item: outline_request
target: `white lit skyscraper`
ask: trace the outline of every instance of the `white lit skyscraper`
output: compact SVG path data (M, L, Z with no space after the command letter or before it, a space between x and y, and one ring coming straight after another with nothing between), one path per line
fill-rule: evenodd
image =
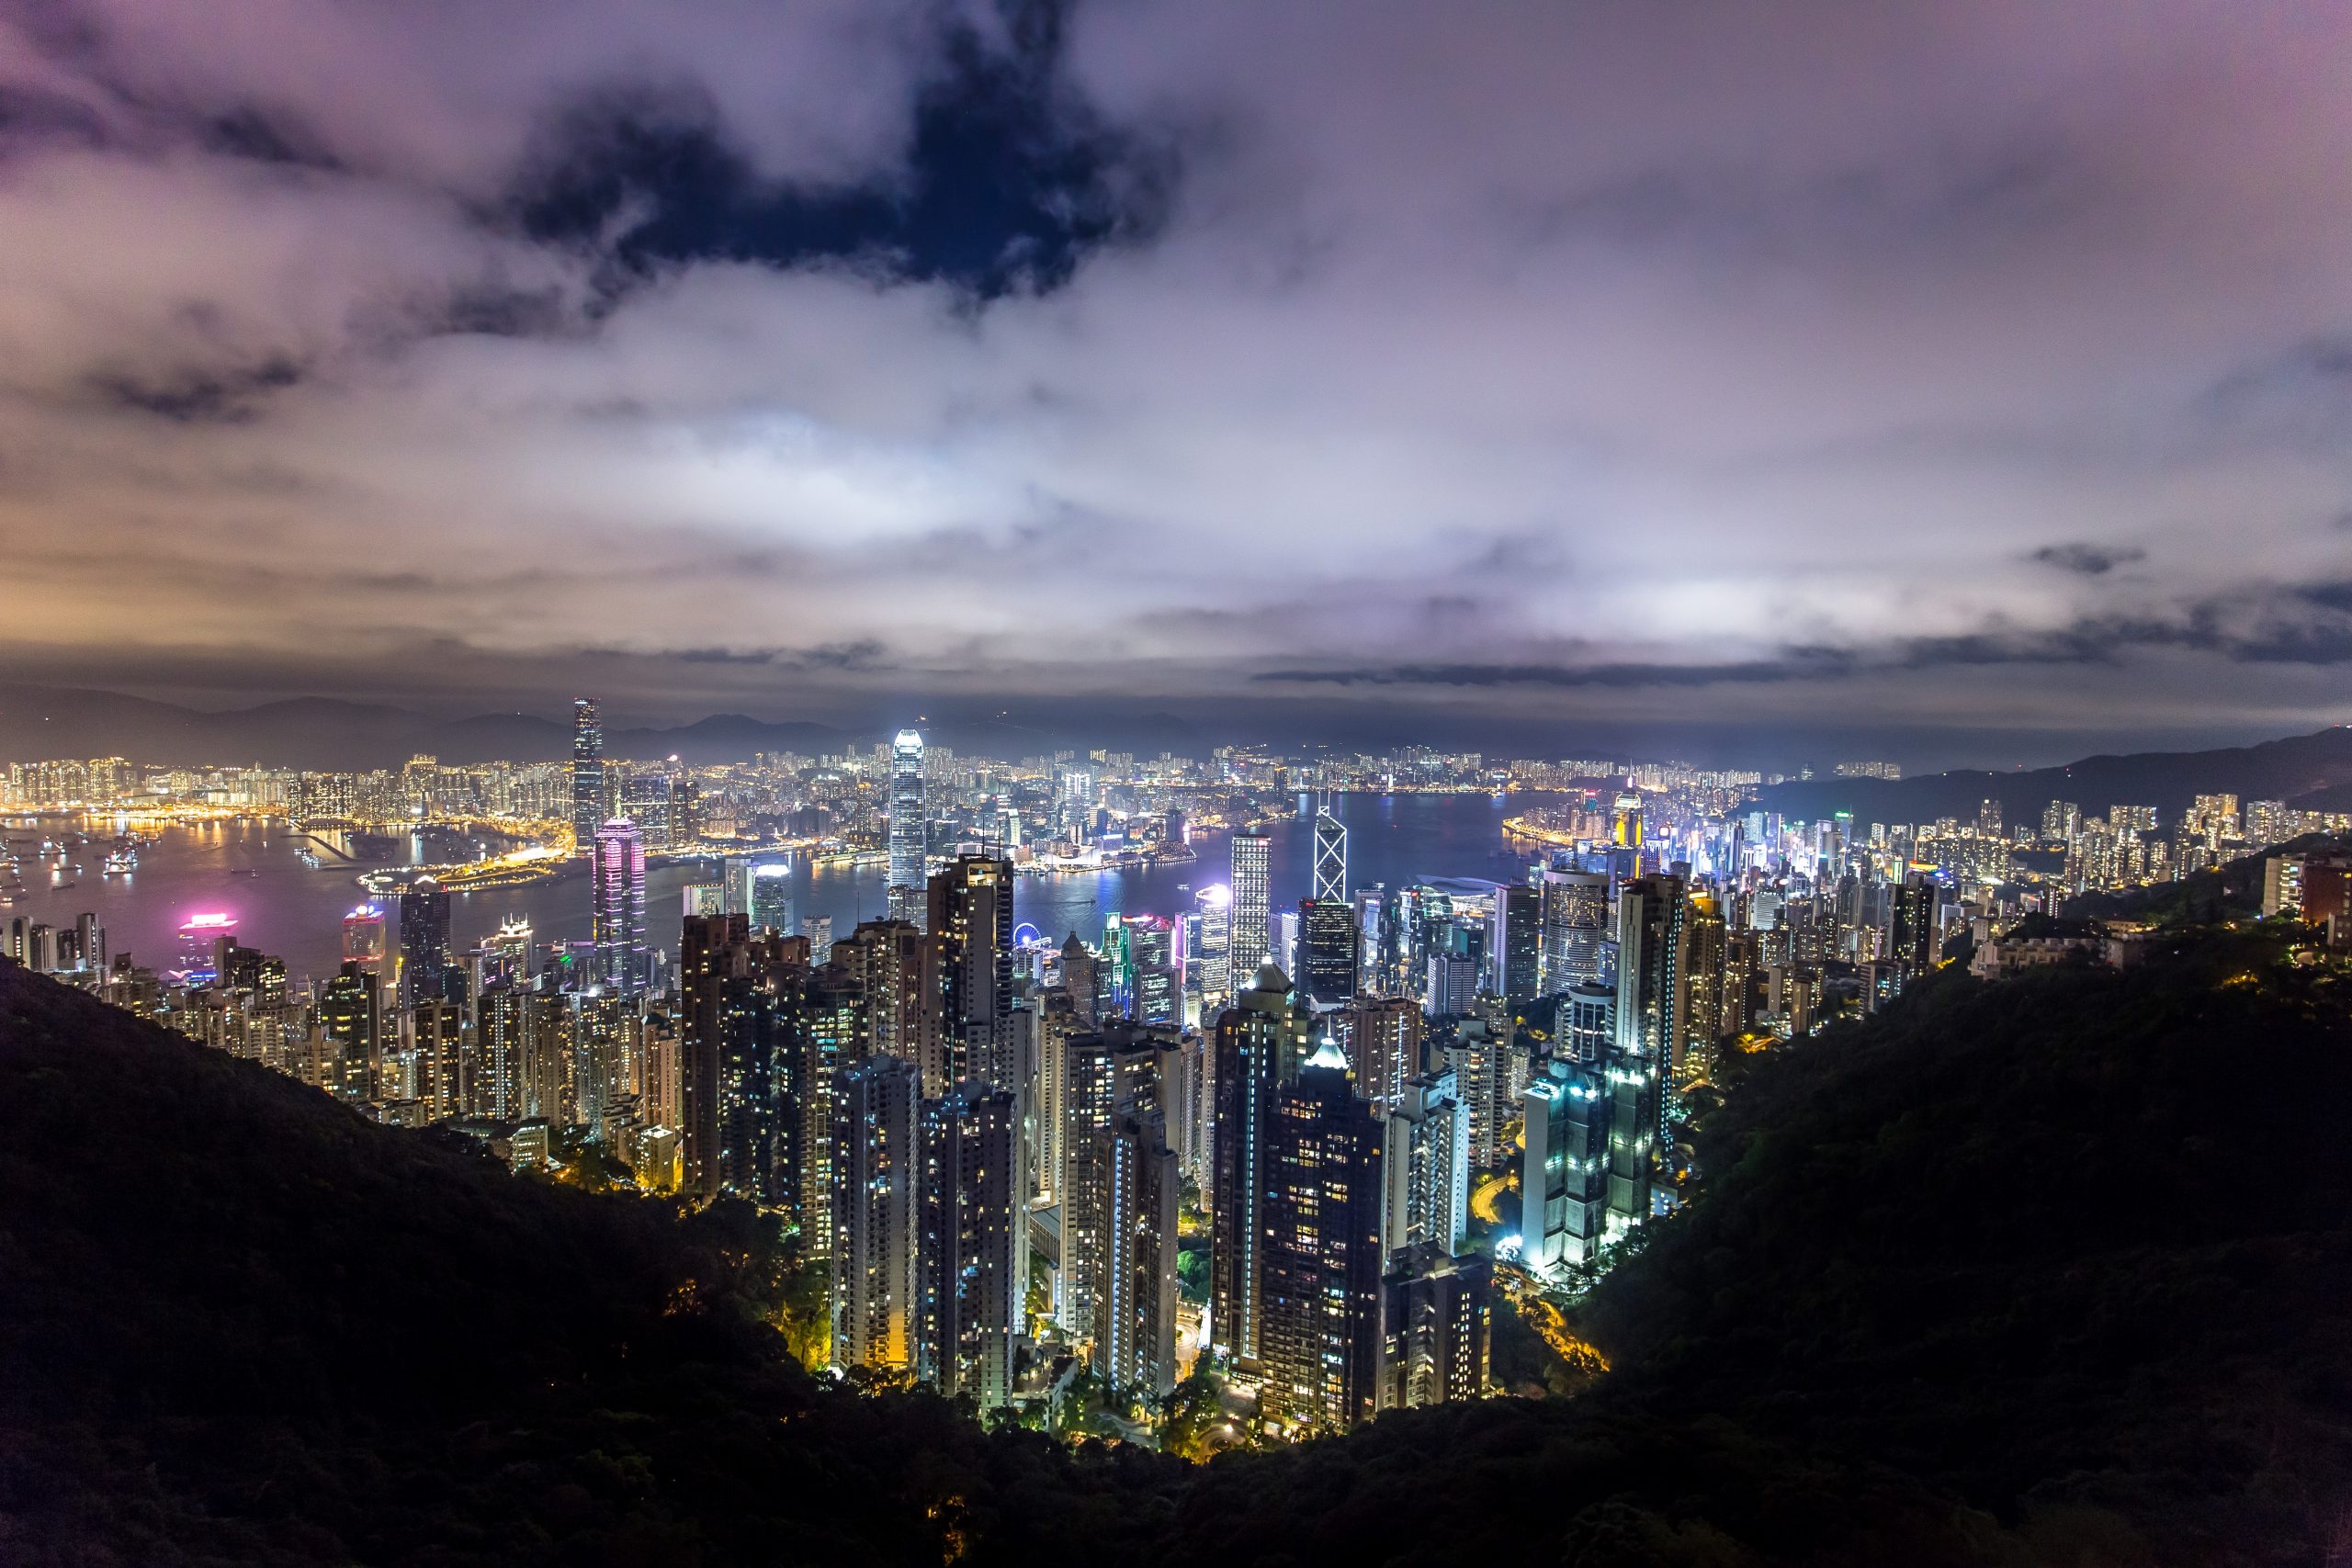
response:
M592 938L594 949L596 980L609 991L623 996L637 996L645 989L647 952L644 848L636 825L625 818L605 821L593 839L592 895Z
M1247 985L1272 954L1271 840L1251 829L1235 833L1230 840L1231 865L1230 940L1228 973L1237 990Z
M893 741L888 832L888 911L890 918L922 924L926 915L926 833L923 778L924 743L919 731L910 728L899 730Z
M1310 895L1317 903L1345 904L1348 899L1347 830L1336 816L1329 795L1319 797L1314 826L1314 856Z

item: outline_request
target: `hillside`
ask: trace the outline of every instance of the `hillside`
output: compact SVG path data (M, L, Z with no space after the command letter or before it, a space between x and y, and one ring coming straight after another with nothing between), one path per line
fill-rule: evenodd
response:
M1132 1450L1068 1452L1029 1433L987 1435L936 1399L833 1393L797 1371L772 1329L781 1263L747 1214L723 1209L684 1222L654 1203L579 1194L505 1174L454 1146L369 1126L310 1090L188 1044L0 964L0 1559L12 1562L1422 1562L1526 1557L1573 1563L2314 1563L2352 1528L2352 1163L2337 1124L2352 1091L2352 975L2295 964L2275 932L2197 932L2131 974L2058 973L1994 987L1946 971L1877 1020L1727 1066L1728 1102L1702 1134L1712 1189L1617 1269L1579 1315L1616 1370L1575 1401L1500 1400L1385 1416L1355 1436L1188 1469Z
M1948 816L1973 820L1983 799L1998 800L2007 823L2038 822L2043 807L2052 800L2074 801L2087 814L2104 814L2113 803L2154 805L2167 829L2196 794L2230 793L2245 799L2279 799L2314 809L2345 809L2339 802L2352 795L2352 728L2342 727L2250 746L2203 750L2094 756L2059 766L2005 773L1962 770L1896 780L1820 778L1772 786L1758 792L1760 806L1800 819L1818 819L1839 810L1851 810L1857 823L1917 823Z

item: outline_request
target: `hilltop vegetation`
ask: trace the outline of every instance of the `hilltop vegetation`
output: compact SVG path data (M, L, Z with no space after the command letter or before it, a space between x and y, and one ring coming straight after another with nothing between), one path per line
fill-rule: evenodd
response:
M782 1268L749 1215L723 1210L695 1217L511 1178L458 1149L368 1126L320 1097L0 967L0 1556L13 1562L1411 1562L1520 1556L1574 1563L2315 1562L2352 1529L2352 1162L2336 1124L2352 1089L2352 978L2335 962L2298 962L2284 932L2187 932L2140 971L2052 973L1990 987L1947 970L1879 1019L1736 1064L1701 1148L1711 1190L1611 1275L1579 1316L1616 1370L1573 1401L1504 1400L1385 1416L1353 1437L1188 1467L1159 1456L980 1429L935 1398L839 1395L797 1371L774 1328Z

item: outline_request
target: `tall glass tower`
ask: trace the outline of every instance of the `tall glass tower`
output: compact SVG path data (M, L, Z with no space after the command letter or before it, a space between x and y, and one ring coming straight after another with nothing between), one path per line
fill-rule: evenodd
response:
M603 736L599 710L594 699L581 698L573 704L574 730L571 769L571 822L579 852L593 853L597 830L606 817L605 771L603 757Z
M1272 950L1271 874L1271 840L1252 829L1235 833L1230 840L1231 865L1230 947L1228 973L1236 992L1253 983L1257 969L1268 962Z
M644 847L636 825L624 818L605 821L594 835L592 874L592 927L596 980L611 993L631 998L644 991L647 943Z
M1318 903L1344 903L1348 900L1347 831L1336 815L1329 794L1319 797L1314 825L1314 857L1310 897Z
M899 731L893 741L888 833L888 912L891 918L922 924L926 912L926 838L923 774L924 744L920 732L909 728Z

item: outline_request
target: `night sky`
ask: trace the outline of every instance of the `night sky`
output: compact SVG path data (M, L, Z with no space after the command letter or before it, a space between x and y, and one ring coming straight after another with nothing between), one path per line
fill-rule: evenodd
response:
M298 693L394 700L450 712L553 703L593 689L619 719L673 723L716 710L859 722L909 705L1142 704L1202 716L1521 721L2040 734L2045 747L2311 728L2352 716L2352 9L2340 4L1305 4L926 5L451 0L0 0L0 676L220 705Z

